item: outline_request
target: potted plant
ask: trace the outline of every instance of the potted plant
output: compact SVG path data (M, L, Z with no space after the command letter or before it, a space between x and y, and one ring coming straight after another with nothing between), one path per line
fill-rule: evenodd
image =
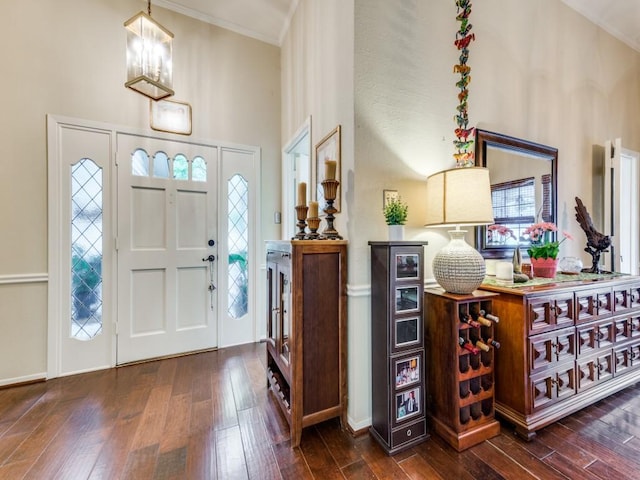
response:
M531 225L522 234L529 237L530 245L527 251L531 261L534 276L549 278L554 278L557 270L559 249L560 244L567 238L572 238L567 232L563 232L564 239L558 240L554 239L554 234L558 230L556 224L549 222L542 222Z
M389 226L389 240L402 240L404 236L404 225L407 219L408 205L399 197L397 197L388 201L384 206L383 211L387 225Z

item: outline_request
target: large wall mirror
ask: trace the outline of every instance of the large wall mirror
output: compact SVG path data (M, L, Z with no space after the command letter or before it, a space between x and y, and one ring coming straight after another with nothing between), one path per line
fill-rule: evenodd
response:
M489 168L494 219L495 224L476 228L476 248L486 258L503 258L512 256L514 248L518 245L524 252L529 244L528 238L523 235L524 230L536 221L556 222L557 198L557 166L558 152L555 148L492 132L476 129L476 165Z

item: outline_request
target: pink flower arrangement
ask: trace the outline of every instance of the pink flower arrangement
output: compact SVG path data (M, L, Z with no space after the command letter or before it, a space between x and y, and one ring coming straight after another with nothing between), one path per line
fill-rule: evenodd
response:
M531 258L547 258L556 259L559 252L559 246L565 239L572 239L572 236L567 232L562 232L564 237L560 240L552 240L552 235L558 230L555 224L550 222L542 222L531 225L522 232L524 236L529 236L530 242L530 247L526 250Z
M512 230L507 227L503 225L494 224L487 227L490 242L495 242L503 244L510 238L516 239L516 238Z

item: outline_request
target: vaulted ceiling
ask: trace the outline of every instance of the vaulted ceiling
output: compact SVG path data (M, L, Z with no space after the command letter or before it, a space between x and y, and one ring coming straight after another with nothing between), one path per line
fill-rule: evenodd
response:
M299 0L153 0L152 4L160 6L243 34L276 45L280 45ZM562 0L565 4L574 9L591 21L636 50L640 52L640 0Z

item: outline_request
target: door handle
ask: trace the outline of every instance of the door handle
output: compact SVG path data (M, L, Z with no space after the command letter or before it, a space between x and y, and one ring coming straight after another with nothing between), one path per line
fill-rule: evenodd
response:
M215 256L211 254L209 256L202 259L203 262L213 262L215 260Z

